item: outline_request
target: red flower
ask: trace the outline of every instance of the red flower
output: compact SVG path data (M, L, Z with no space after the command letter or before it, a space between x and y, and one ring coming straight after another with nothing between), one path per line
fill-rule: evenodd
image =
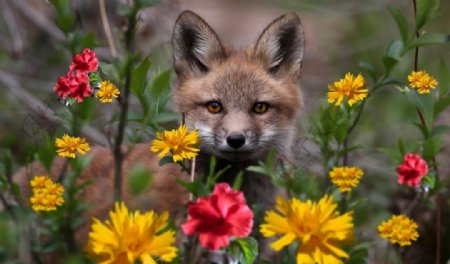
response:
M243 193L232 189L227 183L220 183L215 186L212 194L208 197L202 198L198 198L197 202L190 202L188 205L188 218L186 223L182 225L183 232L189 236L199 232L199 239L202 246L211 250L216 250L229 244L230 237L245 237L250 234L253 224L253 213L250 208L246 205L245 199Z
M69 72L67 75L59 77L54 87L54 91L58 94L59 97L63 98L69 95L71 89L70 82L71 78Z
M95 53L91 50L87 48L85 48L82 53L75 55L70 66L71 71L75 70L83 72L93 72L97 70L98 66L98 60Z
M416 187L420 182L422 177L428 173L428 166L426 162L417 154L406 153L404 163L401 163L397 169L398 177L399 175L398 182L399 184L403 184L407 183L411 187Z
M71 88L69 96L74 99L75 99L79 102L82 102L84 98L90 96L92 92L91 86L90 86L89 82L89 78L86 72L73 72L73 77L71 77L71 81L70 82Z

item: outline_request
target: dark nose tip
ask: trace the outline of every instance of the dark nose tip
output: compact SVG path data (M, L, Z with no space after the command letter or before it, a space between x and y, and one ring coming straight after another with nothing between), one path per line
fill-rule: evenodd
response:
M226 139L227 142L229 146L235 149L237 149L244 145L245 143L245 139L244 135L239 133L234 133L236 134L230 134Z

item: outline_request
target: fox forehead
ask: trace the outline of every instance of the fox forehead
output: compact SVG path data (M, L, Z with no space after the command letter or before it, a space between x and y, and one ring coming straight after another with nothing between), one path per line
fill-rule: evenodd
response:
M195 104L204 104L209 101L215 100L221 102L224 106L243 110L248 109L249 105L258 102L266 102L273 106L284 106L284 108L297 108L294 106L299 106L299 88L296 82L287 82L284 80L278 80L272 77L263 67L259 62L251 59L247 52L242 51L230 54L225 60L212 66L209 72L201 77L183 80L175 91L174 97L176 102L180 108L190 108ZM288 109L292 112L296 109ZM188 109L179 109L183 111Z

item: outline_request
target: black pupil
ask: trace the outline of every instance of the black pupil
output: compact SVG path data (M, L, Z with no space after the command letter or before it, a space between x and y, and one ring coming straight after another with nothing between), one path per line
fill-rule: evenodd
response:
M265 110L266 106L264 103L257 103L255 107L256 111L260 112Z
M220 103L216 102L210 102L209 105L210 110L213 111L220 111Z

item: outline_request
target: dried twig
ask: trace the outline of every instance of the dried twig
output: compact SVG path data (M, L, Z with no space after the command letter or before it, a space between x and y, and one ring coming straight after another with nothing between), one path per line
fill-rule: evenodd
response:
M107 37L108 45L111 52L112 57L116 57L117 55L116 49L113 38L110 25L108 19L106 11L105 1L103 0L99 0L99 6L101 18L106 37Z

